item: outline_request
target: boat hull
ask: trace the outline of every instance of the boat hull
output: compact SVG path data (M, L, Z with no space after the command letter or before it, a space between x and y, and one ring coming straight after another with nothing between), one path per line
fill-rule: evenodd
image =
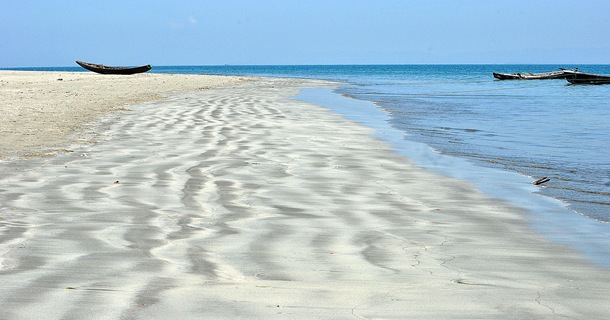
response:
M499 80L521 80L520 75L518 74L512 74L496 73L494 72L493 74L494 78L498 79Z
M147 65L135 67L116 67L106 66L101 64L97 64L89 63L81 61L76 61L77 64L86 69L97 73L106 74L129 75L146 72L152 69L151 65Z
M498 73L494 72L493 75L495 79L502 80L541 80L560 79L564 79L570 74L577 71L577 69L571 70L567 70L561 69L560 71L556 71L536 74L532 73L514 73L510 74L502 73Z
M610 76L608 76L586 73L578 72L574 72L569 74L565 79L572 84L588 84L595 85L606 84L610 84Z

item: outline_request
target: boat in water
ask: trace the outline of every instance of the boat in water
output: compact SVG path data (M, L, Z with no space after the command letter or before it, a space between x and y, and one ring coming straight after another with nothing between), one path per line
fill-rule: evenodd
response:
M592 84L596 85L603 84L610 84L610 76L601 75L581 72L568 72L566 80L572 84Z
M152 69L151 65L147 65L135 67L115 67L107 66L100 64L96 64L80 61L76 61L77 64L86 69L97 73L104 74L109 74L128 75L147 72Z
M521 73L514 73L510 74L504 73L499 73L493 72L494 77L499 80L537 80L560 79L565 79L568 75L578 71L578 68L567 70L562 68L558 71L556 71L541 73L533 73L529 72Z

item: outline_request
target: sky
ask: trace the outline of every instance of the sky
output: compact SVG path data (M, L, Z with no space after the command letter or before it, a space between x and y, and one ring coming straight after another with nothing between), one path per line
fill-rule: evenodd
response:
M610 64L610 0L306 0L176 0L166 1L144 0L18 0L0 0L0 67L50 67L73 66L75 59L110 65L226 65L345 64L585 64Z

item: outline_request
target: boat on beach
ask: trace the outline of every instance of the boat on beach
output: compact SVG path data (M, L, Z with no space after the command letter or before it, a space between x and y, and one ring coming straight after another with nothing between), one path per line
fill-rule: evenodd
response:
M529 72L523 73L514 73L510 74L504 73L499 73L493 72L494 77L499 80L537 80L560 79L564 79L570 74L574 72L578 72L578 68L567 70L562 68L558 71L556 71L541 73L533 73Z
M610 76L601 75L581 72L568 72L566 80L572 84L591 84L595 85L604 84L610 84Z
M116 67L108 66L100 64L95 64L76 60L76 63L82 67L86 69L97 73L104 74L128 75L146 72L152 69L151 65L146 65L134 67Z

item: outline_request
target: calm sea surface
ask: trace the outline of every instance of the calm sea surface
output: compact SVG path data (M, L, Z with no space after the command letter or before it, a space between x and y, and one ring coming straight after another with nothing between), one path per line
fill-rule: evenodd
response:
M151 72L167 73L241 75L311 78L339 81L344 83L336 92L356 99L372 102L386 114L386 124L403 133L402 140L425 143L439 153L463 159L477 166L515 172L534 180L543 177L552 179L536 192L560 200L572 211L601 223L610 222L610 85L568 85L566 80L499 81L492 78L492 72L511 72L522 71L541 72L578 67L584 72L610 74L610 65L383 65L359 66L341 65L332 66L154 66ZM31 68L26 70L82 71L79 67L62 68Z

